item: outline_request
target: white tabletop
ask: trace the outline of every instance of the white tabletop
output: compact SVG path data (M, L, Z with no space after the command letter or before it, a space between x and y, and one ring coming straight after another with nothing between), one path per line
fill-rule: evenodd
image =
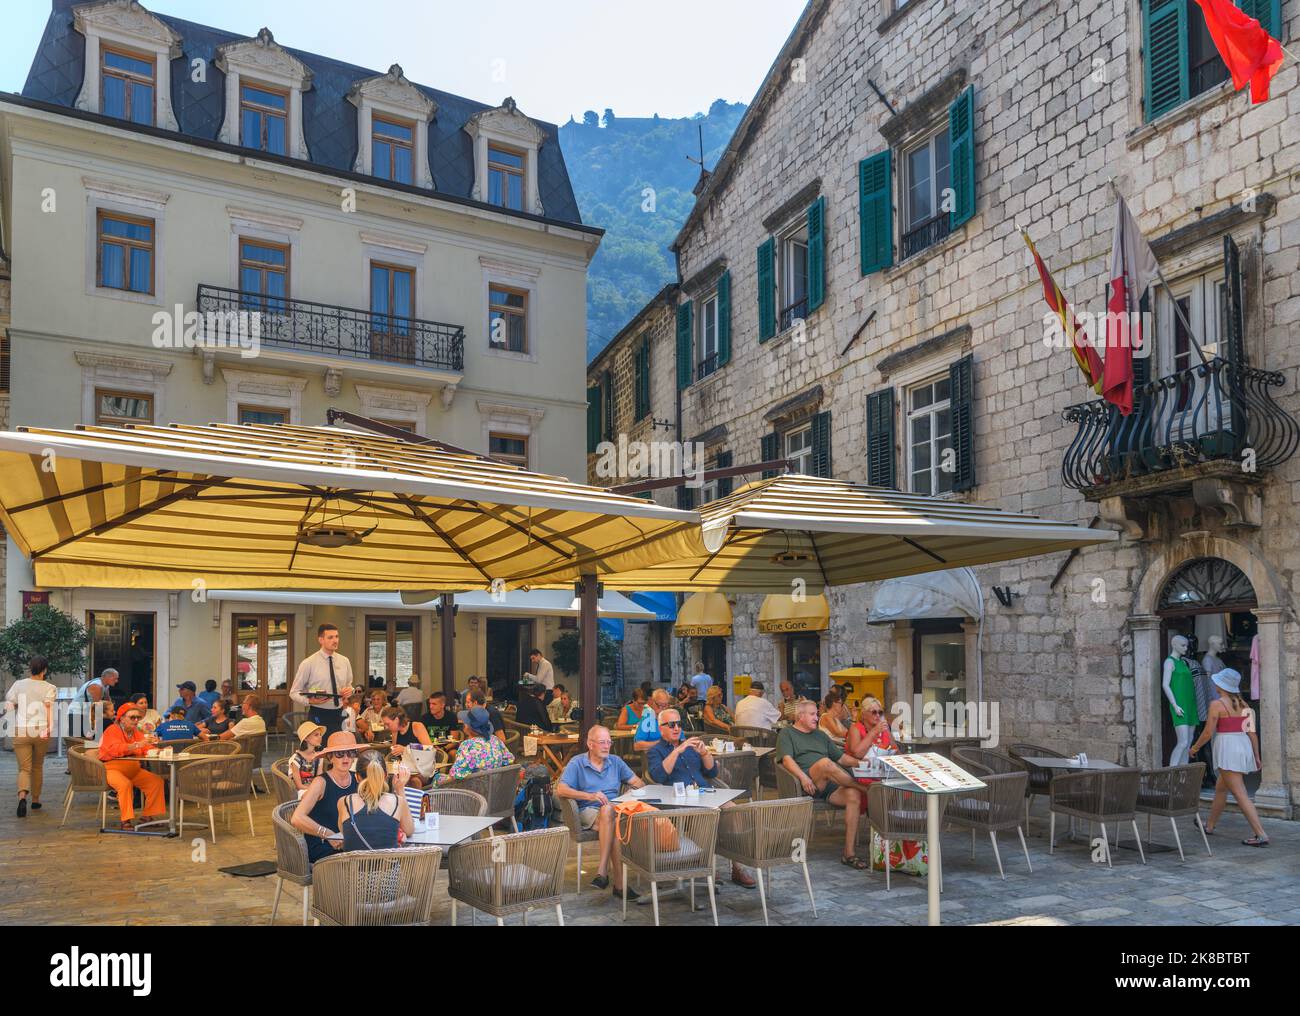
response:
M423 845L435 845L447 847L466 841L496 823L499 819L489 816L458 816L440 815L437 829L425 831L416 831L406 842L410 844Z
M1021 759L1028 764L1042 768L1059 769L1100 770L1111 770L1125 768L1114 763L1100 759L1089 759L1085 765L1081 765L1076 759L1049 757L1033 757L1025 756Z
M629 792L613 800L620 802L640 800L661 807L706 808L716 809L748 792L746 789L736 790L713 789L703 790L698 796L682 797L676 796L672 786L648 784L644 787L644 794L636 796Z

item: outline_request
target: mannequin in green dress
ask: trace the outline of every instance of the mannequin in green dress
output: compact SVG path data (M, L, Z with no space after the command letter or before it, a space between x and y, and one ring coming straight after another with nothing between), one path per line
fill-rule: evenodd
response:
M1170 640L1170 654L1163 663L1162 688L1170 708L1170 714L1177 740L1169 761L1170 767L1185 765L1189 762L1189 750L1198 718L1193 677L1185 657L1188 650L1188 639L1182 635L1174 635Z

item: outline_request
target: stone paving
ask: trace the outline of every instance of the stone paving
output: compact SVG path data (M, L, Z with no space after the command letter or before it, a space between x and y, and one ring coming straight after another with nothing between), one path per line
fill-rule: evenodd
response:
M972 862L969 834L951 830L942 837L946 852L943 921L950 924L1123 925L1300 925L1300 823L1265 820L1272 846L1254 850L1239 843L1249 832L1242 816L1228 812L1210 842L1216 854L1209 858L1190 819L1181 826L1186 864L1173 851L1151 854L1144 868L1135 850L1116 849L1114 869L1092 863L1083 835L1073 844L1062 842L1060 821L1056 854L1048 856L1046 804L1036 801L1028 839L1033 872L1028 873L1015 835L999 838L1007 879L1000 880L987 838L978 842ZM262 796L254 804L255 837L248 832L246 812L231 808L229 830L218 820L217 843L210 843L207 828L188 829L180 840L98 834L98 813L90 795L78 795L64 829L58 829L66 780L60 758L46 760L45 808L19 821L14 811L14 755L0 751L0 873L0 924L185 924L252 925L269 923L276 878L241 879L218 872L220 867L274 858L269 798ZM838 863L841 826L830 827L819 817L809 855L818 909L815 919L798 868L778 870L768 904L773 925L825 924L924 925L927 913L924 880L896 875L887 894L882 873L852 871ZM563 914L568 924L618 924L620 906L610 895L586 887L575 897L571 856ZM718 896L719 920L726 925L762 924L758 893L725 884ZM661 902L662 924L707 924L708 910L692 915L684 898ZM300 920L300 895L288 886L276 922L292 925ZM444 882L434 914L435 924L448 924L451 915ZM651 924L651 908L630 906L628 924ZM1173 845L1167 824L1156 822L1155 840ZM529 923L554 924L554 910L535 912ZM588 882L595 867L587 854ZM470 918L462 907L460 923Z

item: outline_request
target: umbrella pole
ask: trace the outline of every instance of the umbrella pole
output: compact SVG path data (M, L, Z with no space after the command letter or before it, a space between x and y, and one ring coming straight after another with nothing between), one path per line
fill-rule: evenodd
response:
M455 612L454 605L454 594L444 593L440 596L441 606L440 644L441 654L442 689L450 702L456 691L456 679L454 659Z
M583 734L596 723L599 701L599 680L597 670L598 648L597 621L598 589L597 577L592 574L582 575L579 583L580 599L580 703L583 717L581 727Z

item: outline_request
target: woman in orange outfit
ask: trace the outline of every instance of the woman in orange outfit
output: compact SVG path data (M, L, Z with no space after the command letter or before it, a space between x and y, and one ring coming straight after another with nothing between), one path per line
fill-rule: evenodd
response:
M134 818L133 789L141 789L145 798L142 822L165 818L164 783L161 777L146 770L135 759L145 755L157 740L143 734L137 727L144 713L138 704L129 702L118 708L115 723L108 727L103 736L99 748L99 759L105 763L107 780L116 792L121 815L121 829L129 830L135 829Z

